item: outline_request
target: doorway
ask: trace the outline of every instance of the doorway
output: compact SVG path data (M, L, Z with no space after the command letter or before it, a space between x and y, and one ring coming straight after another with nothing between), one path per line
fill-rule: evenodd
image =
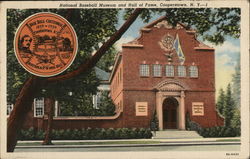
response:
M177 129L177 113L178 101L173 97L170 97L166 98L163 102L163 129Z

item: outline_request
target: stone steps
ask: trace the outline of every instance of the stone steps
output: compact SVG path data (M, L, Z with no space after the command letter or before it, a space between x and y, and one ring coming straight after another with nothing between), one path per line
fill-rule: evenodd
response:
M186 139L195 138L193 139L199 138L203 138L203 137L199 135L196 131L174 130L165 130L161 131L156 131L156 136L153 131L153 138L156 139Z

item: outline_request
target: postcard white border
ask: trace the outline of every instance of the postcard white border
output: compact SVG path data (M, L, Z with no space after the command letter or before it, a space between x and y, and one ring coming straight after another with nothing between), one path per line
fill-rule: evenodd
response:
M226 1L136 1L139 3L164 3L169 4L173 3L175 4L186 3L186 4L203 2L207 3L207 7L211 7L215 8L220 7L237 7L241 8L241 43L241 80L242 78L241 86L242 98L241 102L242 106L241 110L242 122L241 150L239 156L228 156L224 155L229 151L222 152L212 151L214 152L204 151L206 152L200 151L196 152L192 151L181 151L172 152L168 151L164 152L151 152L147 151L143 152L101 152L96 153L84 152L61 152L55 153L57 152L23 153L6 153L6 107L3 107L7 104L6 101L6 33L6 9L9 8L30 9L31 8L58 8L61 3L98 3L102 1L63 1L36 1L0 2L0 14L1 20L0 27L1 31L0 38L1 54L0 59L1 65L0 74L1 72L0 81L1 79L0 86L0 99L1 109L0 113L1 119L0 118L1 124L1 158L58 158L62 159L75 158L85 158L89 159L96 158L108 158L110 159L117 158L117 153L119 153L119 158L138 158L136 159L144 158L191 158L211 158L211 154L213 158L245 158L249 157L249 3L245 0L240 1L238 0L228 0ZM101 3L112 4L117 4L133 2L135 1L103 1Z

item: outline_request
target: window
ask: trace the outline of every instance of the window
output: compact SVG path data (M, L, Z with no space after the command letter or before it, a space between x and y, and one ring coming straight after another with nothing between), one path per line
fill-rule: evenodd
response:
M93 95L93 106L95 109L99 109L101 101L101 92L97 92L97 94L95 95Z
M36 117L40 117L44 115L44 98L35 98L34 101L34 116Z
M174 66L172 65L166 65L166 76L169 77L173 77L174 75Z
M161 75L161 71L162 73L161 69L161 65L157 64L154 64L153 67L153 76L158 77L162 76Z
M190 66L189 69L189 73L190 77L198 77L198 67L196 66Z
M149 76L149 65L145 64L141 64L140 67L140 76Z
M178 76L181 77L185 77L186 75L186 70L185 66L178 66Z
M11 115L10 114L13 109L13 104L7 104L7 115Z

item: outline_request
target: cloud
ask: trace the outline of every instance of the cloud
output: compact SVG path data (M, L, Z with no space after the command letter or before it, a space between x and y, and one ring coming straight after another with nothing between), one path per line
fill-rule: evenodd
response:
M206 44L214 48L216 53L216 54L227 53L239 53L240 51L240 46L237 45L229 41L225 41L222 45L215 45L209 42L205 42Z
M238 46L228 41L226 41L221 45L215 46L216 52L220 53L224 52L239 53L240 51L240 46Z
M232 80L232 76L235 72L235 65L229 64L232 63L232 59L229 55L225 54L221 55L223 56L219 56L216 58L215 65L216 68L215 71L216 91L216 96L218 96L219 90L221 88L225 90L227 86Z
M216 92L216 97L218 97L219 91L221 88L225 90L226 90L227 86L232 80L232 76L235 72L235 66L237 62L239 56L240 50L240 45L232 41L226 41L221 45L215 45L211 43L207 42L203 42L215 49L215 72Z
M115 43L115 48L119 51L123 50L122 49L122 44L127 43L135 39L135 38L131 36L126 36L128 37L123 37Z

